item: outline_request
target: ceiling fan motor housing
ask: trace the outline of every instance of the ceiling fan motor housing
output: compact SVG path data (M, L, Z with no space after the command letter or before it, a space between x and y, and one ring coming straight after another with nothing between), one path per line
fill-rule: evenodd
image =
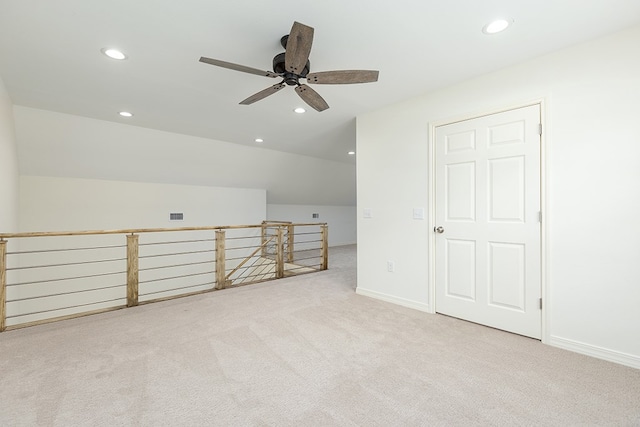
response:
M310 62L308 59L304 68L300 74L291 73L285 70L285 51L273 57L273 70L275 73L282 74L286 84L291 86L299 84L299 78L305 78L309 72L310 68Z

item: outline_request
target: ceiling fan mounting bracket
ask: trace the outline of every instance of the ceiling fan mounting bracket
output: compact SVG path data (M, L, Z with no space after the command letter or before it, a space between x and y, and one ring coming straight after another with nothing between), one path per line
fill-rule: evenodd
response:
M289 34L282 36L280 40L281 45L285 50L286 48L287 43L289 35Z

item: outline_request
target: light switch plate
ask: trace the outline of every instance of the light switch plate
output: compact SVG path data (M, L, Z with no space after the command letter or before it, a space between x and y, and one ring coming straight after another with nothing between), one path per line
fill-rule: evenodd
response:
M363 218L371 218L373 217L372 212L373 211L369 208L364 208L363 211Z
M413 208L413 219L422 220L426 219L425 218L425 212L424 208Z

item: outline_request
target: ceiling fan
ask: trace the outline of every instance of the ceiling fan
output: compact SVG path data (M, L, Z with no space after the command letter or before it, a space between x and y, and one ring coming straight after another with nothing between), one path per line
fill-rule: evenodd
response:
M267 71L206 57L201 57L199 61L205 63L237 71L274 78L283 78L281 82L254 94L239 103L243 105L248 105L265 98L283 89L285 85L296 86L295 90L305 103L318 111L323 111L329 108L325 100L314 90L306 84L300 83L300 79L305 79L308 84L344 84L367 83L377 81L379 72L374 70L340 70L310 73L310 67L309 56L313 39L314 29L298 22L294 22L289 34L281 37L281 45L285 48L285 52L278 54L273 59L273 71Z

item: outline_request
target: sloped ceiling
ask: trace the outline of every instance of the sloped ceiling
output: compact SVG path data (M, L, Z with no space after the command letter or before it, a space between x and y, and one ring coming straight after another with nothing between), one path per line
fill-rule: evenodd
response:
M551 0L529 1L499 0L348 0L300 1L244 0L224 1L206 0L118 0L98 1L76 0L0 0L0 74L14 104L253 146L257 137L265 139L260 147L349 163L355 162L346 152L355 148L355 117L360 114L589 39L604 35L640 22L640 0ZM289 31L294 20L316 28L310 60L313 71L341 69L378 69L381 75L377 83L337 86L315 86L332 108L319 114L313 110L298 116L291 110L303 104L291 87L250 106L238 105L242 99L275 83L272 79L228 70L197 62L203 55L270 71L273 56L283 51L278 40ZM480 29L497 16L514 20L512 26L503 33L487 36ZM104 47L117 47L129 55L126 61L111 60L99 52ZM116 115L125 109L136 114L127 120Z

